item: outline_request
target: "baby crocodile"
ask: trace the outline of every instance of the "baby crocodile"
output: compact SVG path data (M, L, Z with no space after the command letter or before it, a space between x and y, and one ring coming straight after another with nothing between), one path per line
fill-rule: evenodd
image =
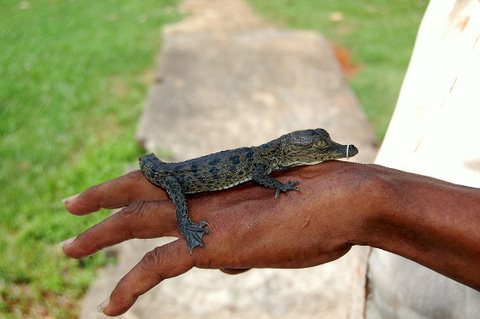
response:
M265 187L275 189L275 198L282 192L298 190L297 181L289 181L283 183L268 175L273 171L299 166L317 164L323 161L349 157L357 154L359 150L353 145L341 145L331 140L329 135L324 129L311 129L291 132L262 145L254 147L245 147L223 151L177 163L167 163L160 160L153 153L139 157L140 167L144 175L151 183L164 189L176 208L176 216L179 229L186 240L190 254L195 246L203 246L203 235L208 233L207 222L203 221L196 223L192 222L188 214L188 209L185 195L189 194L226 189L251 180Z

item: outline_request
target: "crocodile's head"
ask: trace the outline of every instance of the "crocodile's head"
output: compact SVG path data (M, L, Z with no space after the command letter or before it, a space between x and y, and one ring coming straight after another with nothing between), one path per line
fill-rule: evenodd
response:
M344 145L332 141L327 131L323 129L311 129L307 130L302 130L289 133L280 137L280 145L282 157L282 162L280 166L285 167L301 165L310 165L317 164L323 161L351 157L357 154L358 152L357 148L352 144Z

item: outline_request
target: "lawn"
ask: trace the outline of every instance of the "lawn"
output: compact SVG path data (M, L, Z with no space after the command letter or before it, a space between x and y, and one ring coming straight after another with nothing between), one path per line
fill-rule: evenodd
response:
M96 268L109 260L102 254L80 261L65 258L58 244L99 220L105 213L85 218L75 218L64 211L61 199L77 192L92 184L117 176L141 153L133 138L138 118L144 102L148 85L151 81L155 55L161 44L161 26L179 18L175 0L116 1L112 0L93 1L53 0L20 1L4 0L0 2L0 184L0 318L75 318L78 314L78 301L92 280Z
M339 46L343 48L342 52L351 56L350 69L356 70L349 80L368 117L373 124L380 142L383 138L391 116L409 60L420 21L428 3L427 0L390 1L378 0L266 0L260 1L248 0L251 5L270 20L285 27L316 30L328 37L334 46Z

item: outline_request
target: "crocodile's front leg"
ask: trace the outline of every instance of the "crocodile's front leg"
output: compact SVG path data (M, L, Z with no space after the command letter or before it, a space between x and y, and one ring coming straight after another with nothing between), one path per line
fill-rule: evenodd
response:
M208 234L207 221L201 221L197 223L192 222L188 214L188 208L186 199L181 185L175 177L170 176L162 179L162 186L165 190L176 208L176 216L179 230L187 242L187 245L190 252L197 246L203 247L203 235Z
M268 188L275 189L275 198L277 198L281 192L293 191L294 190L298 192L299 188L295 186L300 182L296 181L287 181L286 183L282 183L274 178L268 175L268 165L261 164L254 167L253 173L252 180L263 186Z

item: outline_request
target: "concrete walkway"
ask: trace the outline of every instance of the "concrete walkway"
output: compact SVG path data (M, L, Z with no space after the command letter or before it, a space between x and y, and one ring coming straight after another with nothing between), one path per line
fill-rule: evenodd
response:
M156 81L151 89L146 108L139 125L136 139L149 151L167 150L175 160L181 160L228 148L259 144L295 129L321 127L327 129L336 141L356 144L361 153L354 160L365 162L372 161L375 153L373 131L345 80L326 40L318 34L311 32L280 30L269 25L258 17L240 0L185 0L182 8L190 13L186 19L165 29L163 46ZM357 267L360 259L364 257L364 249L356 247L348 255L333 263L304 270L253 270L239 276L229 276L217 271L195 269L183 276L166 281L139 299L136 305L122 318L348 318L352 292L349 283L353 280L360 280L362 269ZM161 240L134 240L117 246L118 264L103 269L84 300L81 318L105 318L96 312L96 305L108 295L115 284L146 252L165 241Z

